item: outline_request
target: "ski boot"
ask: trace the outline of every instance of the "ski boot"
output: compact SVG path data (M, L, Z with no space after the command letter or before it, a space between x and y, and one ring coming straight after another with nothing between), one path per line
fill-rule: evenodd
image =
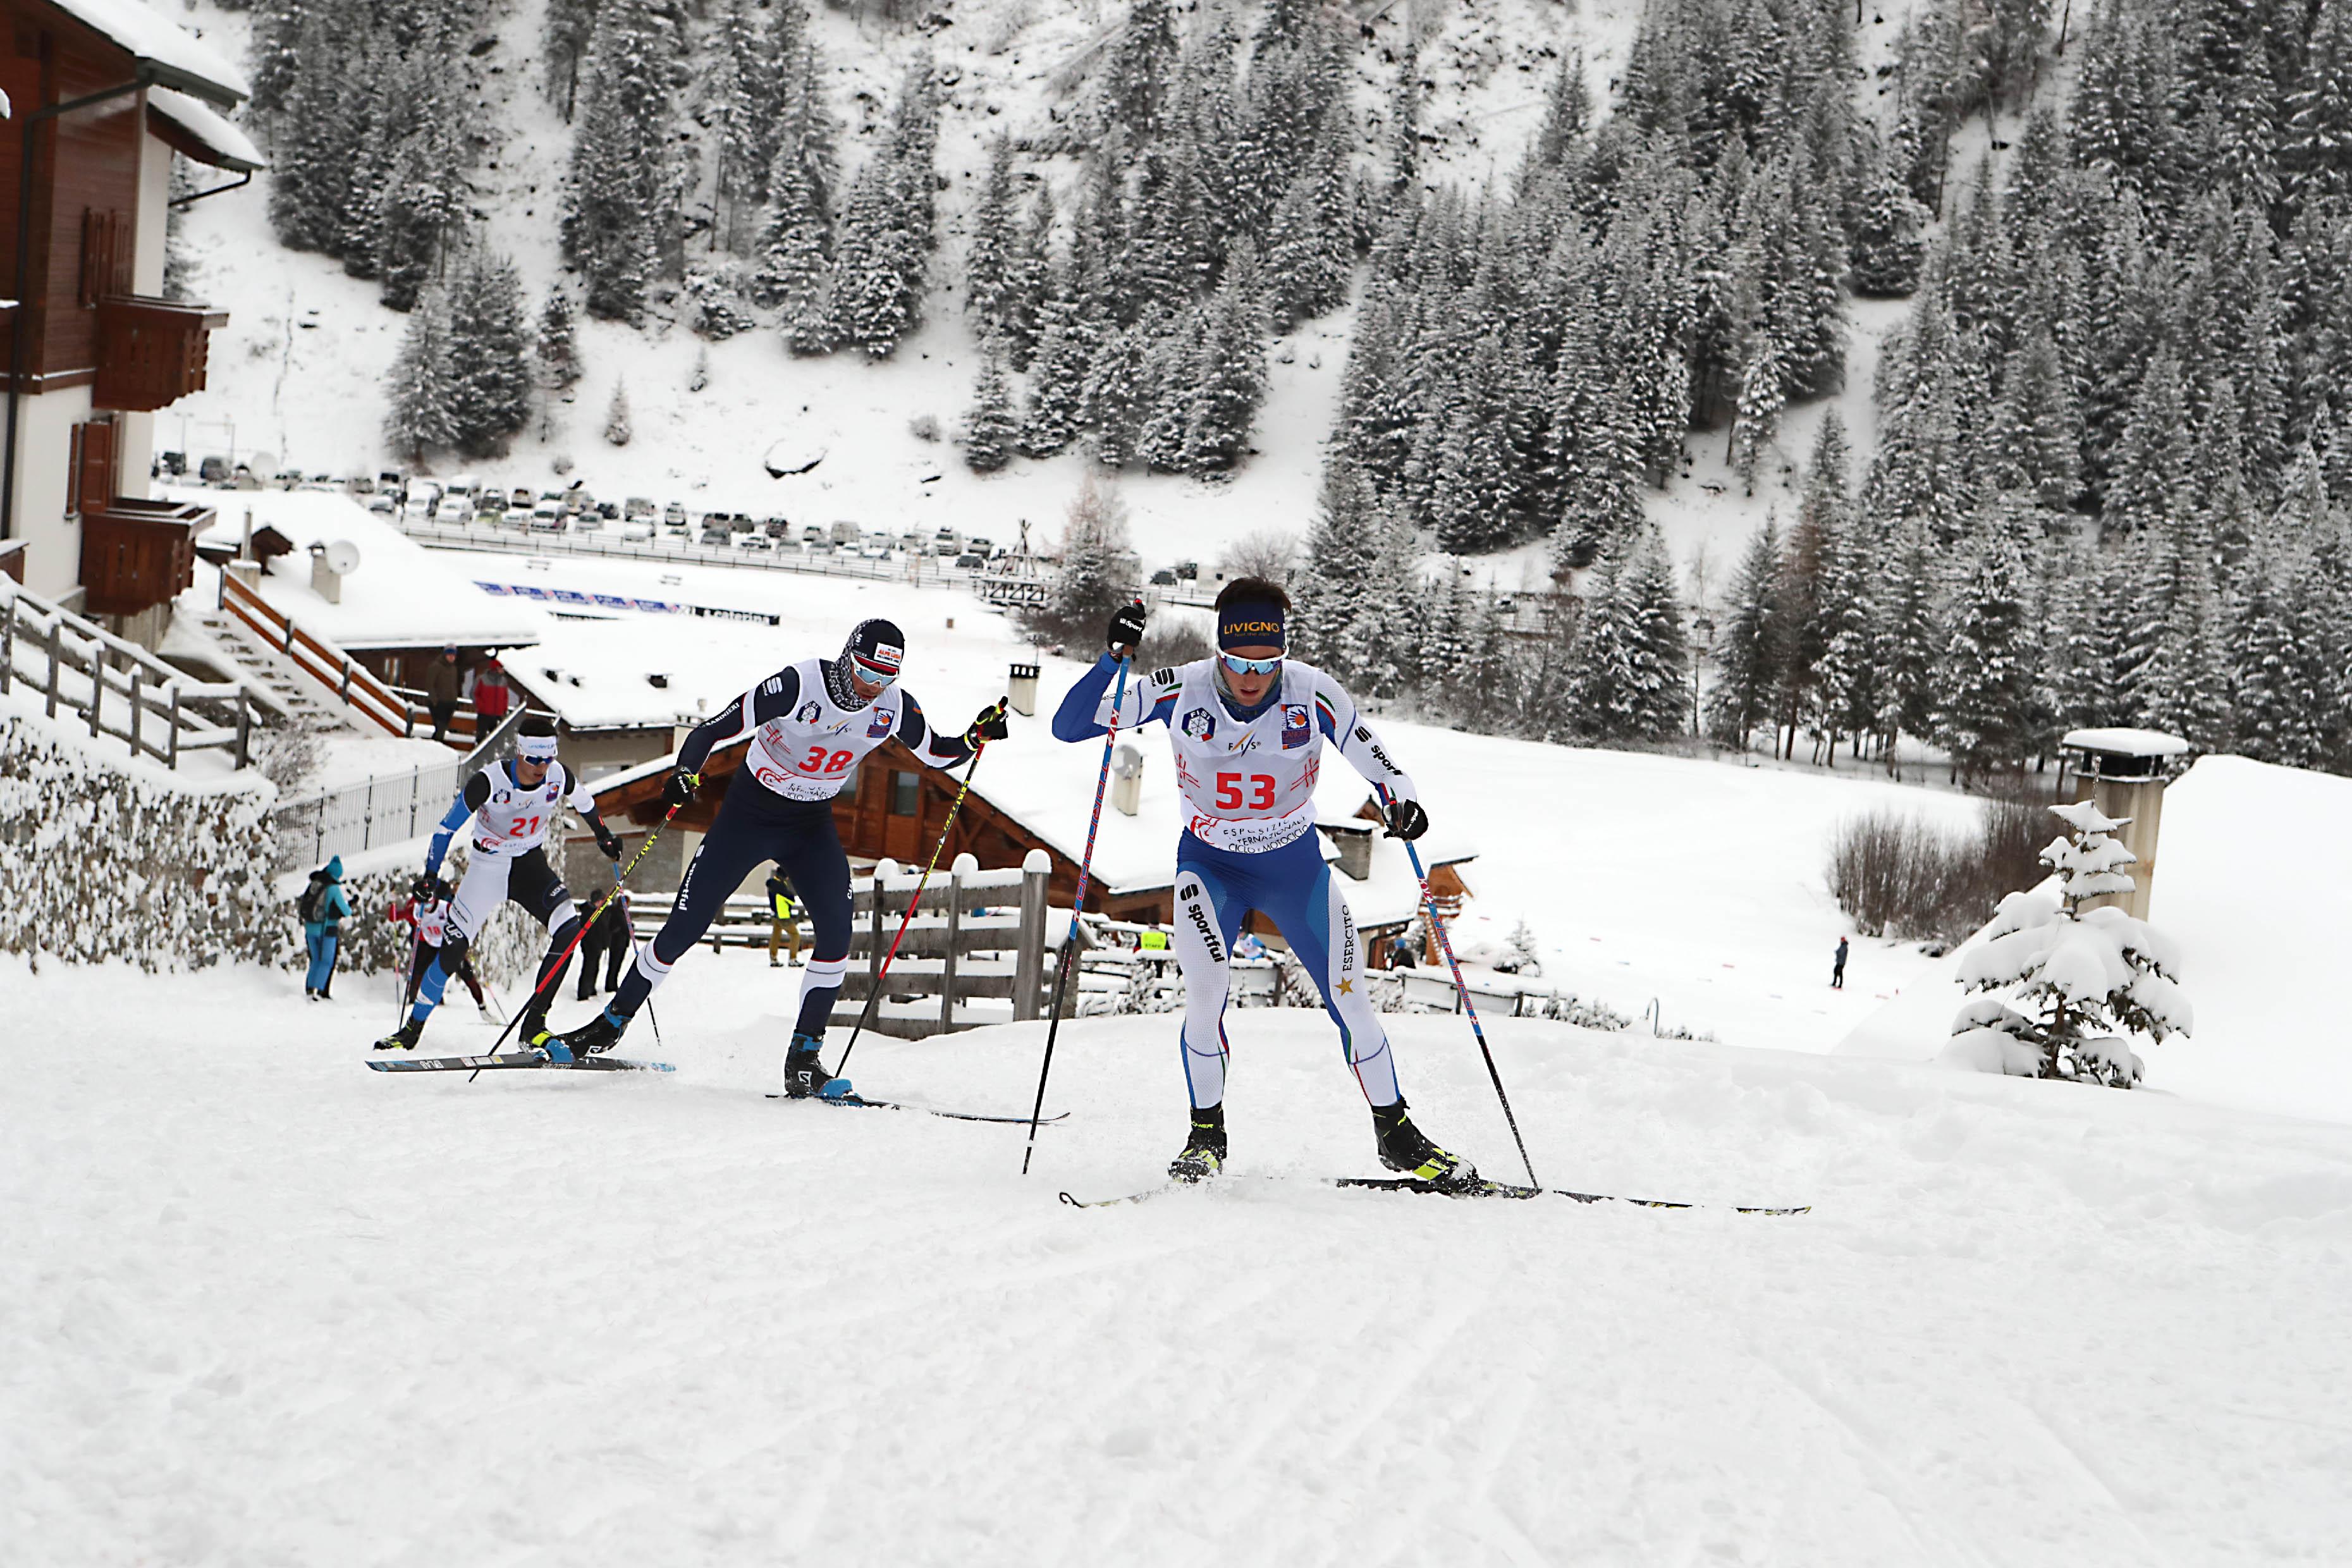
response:
M394 1033L376 1042L373 1048L379 1051L398 1049L414 1051L418 1043L424 1025L423 1020L411 1016L404 1022Z
M1227 1152L1227 1142L1222 1103L1205 1108L1196 1108L1192 1113L1191 1129L1187 1144L1169 1167L1171 1179L1192 1184L1221 1173Z
M813 1037L797 1033L793 1037L783 1066L784 1092L788 1098L845 1098L853 1091L850 1080L831 1076L823 1066L819 1057L820 1041Z
M619 1042L630 1020L617 1016L608 1009L598 1014L586 1024L560 1037L562 1043L572 1053L582 1056L600 1054L609 1051Z
M1479 1177L1472 1163L1434 1145L1411 1121L1402 1098L1390 1106L1371 1108L1380 1159L1386 1167L1428 1184L1441 1191L1465 1191L1479 1185Z

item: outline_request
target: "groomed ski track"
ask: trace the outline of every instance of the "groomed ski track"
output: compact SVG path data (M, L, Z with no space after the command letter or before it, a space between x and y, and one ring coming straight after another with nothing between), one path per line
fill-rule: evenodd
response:
M1046 1109L1073 1110L1019 1177L1023 1130L917 1116L785 1115L772 1102L783 1005L764 969L716 964L660 995L664 1038L628 1041L677 1073L373 1074L360 1065L393 1008L382 983L340 977L335 1005L306 1006L290 974L57 970L5 958L0 1270L0 1554L18 1564L1399 1564L2189 1565L2352 1560L2343 1389L2352 1384L2352 1129L2126 1094L1497 1020L1489 1033L1545 1183L1716 1203L1812 1203L1803 1216L1559 1203L1463 1203L1324 1186L1309 1177L1375 1171L1368 1121L1319 1013L1235 1013L1230 1118L1236 1171L1295 1178L1079 1215L1055 1194L1129 1192L1156 1180L1184 1127L1171 1016L1066 1024ZM1024 1026L917 1045L869 1037L855 1063L862 1089L980 1109L1027 1109L1042 1029ZM1423 1124L1503 1180L1520 1177L1482 1067L1458 1018L1396 1019L1401 1071ZM452 1017L425 1048L480 1050L495 1032Z

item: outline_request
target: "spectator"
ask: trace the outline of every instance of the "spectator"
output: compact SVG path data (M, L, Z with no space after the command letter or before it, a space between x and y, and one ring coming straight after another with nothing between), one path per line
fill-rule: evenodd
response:
M1849 950L1848 939L1842 935L1835 951L1833 963L1832 988L1843 989Z
M618 990L625 961L634 952L633 934L628 925L625 889L605 904L604 889L599 889L588 900L588 907L593 909L603 902L602 910L581 940L582 968L576 999L584 1001L595 994L599 956L604 958L605 976L603 990L608 994Z
M478 719L478 738L484 737L503 721L510 708L512 692L504 677L502 666L498 659L487 659L478 673L473 693L473 701Z
M309 960L305 991L307 1000L330 1000L330 985L339 952L340 921L352 912L341 881L342 868L339 855L313 874L298 903Z
M777 966L776 951L780 941L788 941L788 963L797 964L801 942L797 906L791 883L780 868L774 868L767 879L765 888L772 912L772 928L768 949L772 967Z
M462 674L457 662L457 649L453 646L445 646L440 655L428 665L424 680L424 688L429 710L434 721L433 740L437 742L445 741L448 728L454 717L461 691Z

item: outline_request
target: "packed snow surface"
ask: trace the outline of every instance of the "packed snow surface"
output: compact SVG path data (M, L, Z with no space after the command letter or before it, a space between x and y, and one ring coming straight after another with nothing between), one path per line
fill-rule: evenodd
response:
M376 1076L361 1060L393 1013L388 988L345 975L331 1005L305 1006L294 974L5 969L9 1136L0 1145L0 1510L12 1563L1335 1563L2209 1565L2352 1560L2341 1392L2352 1373L2352 1130L2137 1094L1498 1021L1488 1029L1539 1175L1559 1185L1722 1203L1812 1203L1800 1217L1339 1192L1315 1177L1375 1172L1367 1119L1320 1014L1248 1011L1232 1016L1234 1177L1221 1188L1083 1213L1055 1200L1149 1189L1183 1131L1173 1016L1077 1022L1062 1030L1034 1171L1019 1174L1024 1129L770 1100L793 982L743 951L687 958L625 1047L676 1062L676 1075ZM861 1043L850 1070L867 1092L949 1106L1026 1110L1043 1031L1016 1026L935 1044ZM1518 1173L1492 1090L1461 1021L1433 1015L1396 1023L1404 1086L1426 1128L1499 1176ZM491 1031L449 1015L427 1047L479 1049Z

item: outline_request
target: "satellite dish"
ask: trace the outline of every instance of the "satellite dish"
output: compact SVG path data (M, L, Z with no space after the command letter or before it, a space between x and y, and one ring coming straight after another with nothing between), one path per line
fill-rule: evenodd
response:
M341 574L348 574L355 571L360 563L361 556L356 545L348 540L339 540L329 543L325 549L325 561L330 570Z

